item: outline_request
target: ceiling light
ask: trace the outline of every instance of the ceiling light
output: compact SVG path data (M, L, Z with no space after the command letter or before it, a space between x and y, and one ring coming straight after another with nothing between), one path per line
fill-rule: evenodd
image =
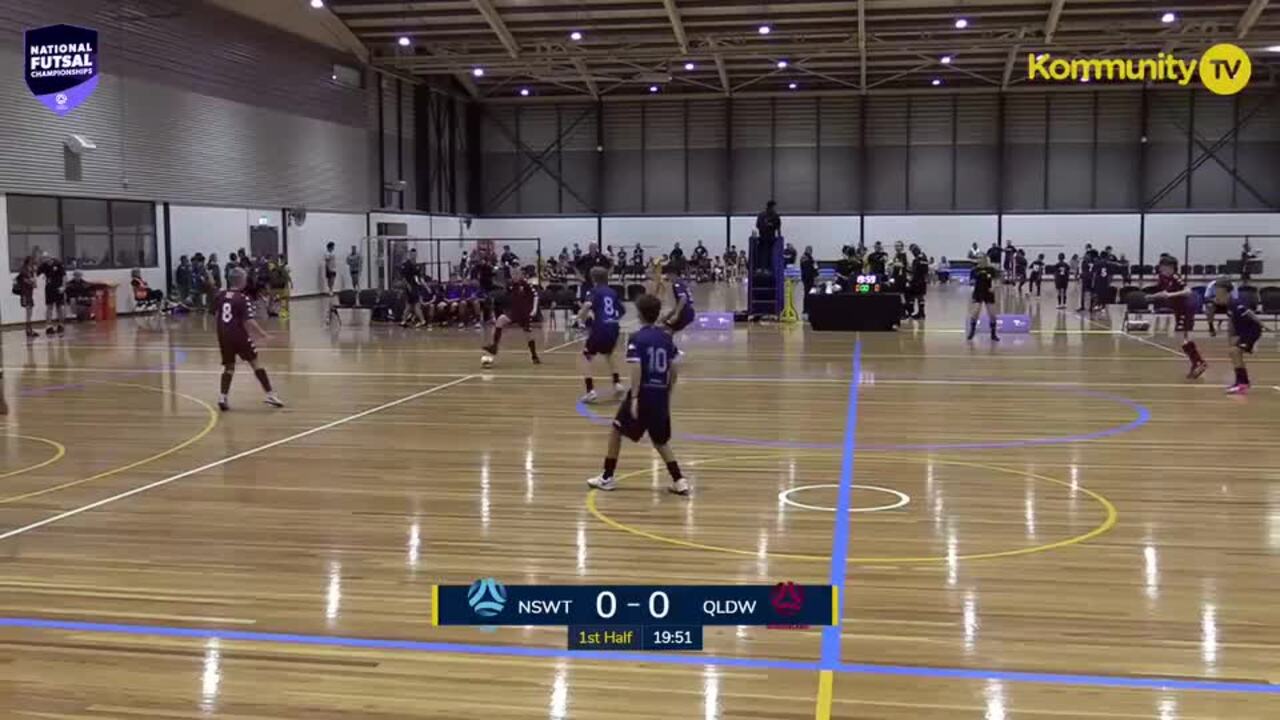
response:
M931 81L931 85L936 86L940 86L942 83L941 79L936 78Z
M776 65L778 69L784 69L788 67L788 61L784 60L778 60Z
M940 58L941 64L947 65L951 64L953 58L949 55L945 55Z
M576 41L581 41L583 37L582 32L574 30L576 31L571 32L570 35L571 40Z
M957 18L954 24L957 29L963 29L967 28L968 24L967 19L963 18Z
M314 9L321 9L325 6L323 0L310 0L310 6Z
M1036 59L1037 61L1041 61L1045 60L1049 57L1049 53L1042 53L1038 55L1037 54Z
M1172 12L1165 12L1161 17L1161 22L1165 24L1169 24L1175 22L1177 18L1176 14Z
M522 88L519 90L519 94L523 97L527 97L531 94L528 88Z
M796 82L791 82L787 87L791 90L795 90L798 88L798 84Z
M696 67L693 62L686 62L684 65L684 69L687 71L693 71Z
M1280 52L1280 45L1274 45L1264 48L1270 52Z
M656 85L651 85L649 88L649 92L652 93L656 93L659 91L659 87Z
M482 67L475 67L472 72L473 76L479 78L477 77L482 77L486 74Z
M759 35L767 35L771 33L771 27L767 24L759 26L758 31Z
M406 36L402 36L398 38L398 44L402 47L408 47L411 43L410 38Z
M1088 75L1083 75L1080 80L1080 82L1085 83L1091 82L1090 81L1090 77L1089 79Z

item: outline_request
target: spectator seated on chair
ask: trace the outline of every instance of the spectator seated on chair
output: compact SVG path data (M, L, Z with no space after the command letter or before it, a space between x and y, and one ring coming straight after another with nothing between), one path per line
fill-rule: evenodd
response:
M146 311L165 310L164 295L162 291L150 289L141 275L141 270L136 268L131 271L131 278L130 282L133 293L136 311Z
M66 284L64 294L72 316L78 320L83 321L89 318L92 301L92 290L89 284L84 280L82 271L73 271L71 280Z

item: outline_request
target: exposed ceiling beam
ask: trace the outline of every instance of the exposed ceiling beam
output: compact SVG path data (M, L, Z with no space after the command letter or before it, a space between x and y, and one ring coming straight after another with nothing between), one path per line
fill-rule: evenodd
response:
M1252 0L1237 24L1236 31L1238 39L1244 39L1253 27L1263 12L1269 4L1269 0Z
M688 40L680 13L675 0L663 0L664 5L675 37L682 53L687 54L689 50Z
M864 92L867 88L867 73L866 30L865 5L866 0L858 0L857 9L857 38L859 53L859 58L860 86Z
M517 58L519 54L519 45L494 6L490 0L472 0L473 4L486 20L512 58Z
M1008 89L1012 75L1013 68L1017 57L1019 53L1019 46L1015 45L1009 49L1006 61L1003 70L1000 86L1002 91Z
M580 75L589 92L593 98L599 98L599 89L594 78L590 73L584 61L580 58L572 58L572 64Z
M722 88L725 95L728 96L732 94L732 89L727 69L723 57L717 53L714 58Z
M1046 45L1051 44L1057 29L1062 11L1065 4L1065 0L1052 0L1050 9L1044 32L1045 41Z

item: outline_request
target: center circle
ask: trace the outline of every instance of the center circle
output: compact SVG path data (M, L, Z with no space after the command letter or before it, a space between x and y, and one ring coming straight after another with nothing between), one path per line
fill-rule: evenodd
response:
M852 484L850 488L856 490L869 490L889 494L895 497L895 501L888 504L870 507L850 507L850 512L857 513L862 512L864 513L893 510L907 505L911 500L910 496L897 490L871 485ZM800 508L828 512L836 512L836 508L812 505L798 502L789 497L798 491L828 488L838 490L840 486L836 484L816 484L814 485L799 486L780 492L778 497L785 504Z
M1077 492L1096 503L1104 515L1093 529L1058 540L1025 547L950 555L891 557L878 556L848 557L848 563L860 565L885 565L924 564L1006 558L1046 552L1085 543L1109 532L1118 523L1118 512L1112 502L1101 494L1082 485L1027 471L987 463L927 458L905 455L871 453L876 457L905 462L928 462L939 465L986 470L1000 476L1036 480ZM698 542L647 530L616 520L598 506L599 491L593 490L586 494L586 508L591 515L612 529L660 543L697 550L753 557L759 557L759 550ZM710 458L688 462L689 466L708 466L745 460L768 459L791 456L795 451L787 453L760 454ZM771 550L767 553L770 557L813 562L830 562L830 555L775 552ZM653 470L638 470L616 476L620 480L640 476Z

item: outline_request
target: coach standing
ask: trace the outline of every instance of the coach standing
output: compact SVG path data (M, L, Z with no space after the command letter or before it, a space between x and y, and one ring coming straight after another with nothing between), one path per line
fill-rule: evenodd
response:
M765 209L756 217L756 228L758 237L754 239L755 246L751 250L751 258L753 263L761 263L765 268L770 266L774 246L781 234L781 219L776 210L776 204L775 200L768 200Z

